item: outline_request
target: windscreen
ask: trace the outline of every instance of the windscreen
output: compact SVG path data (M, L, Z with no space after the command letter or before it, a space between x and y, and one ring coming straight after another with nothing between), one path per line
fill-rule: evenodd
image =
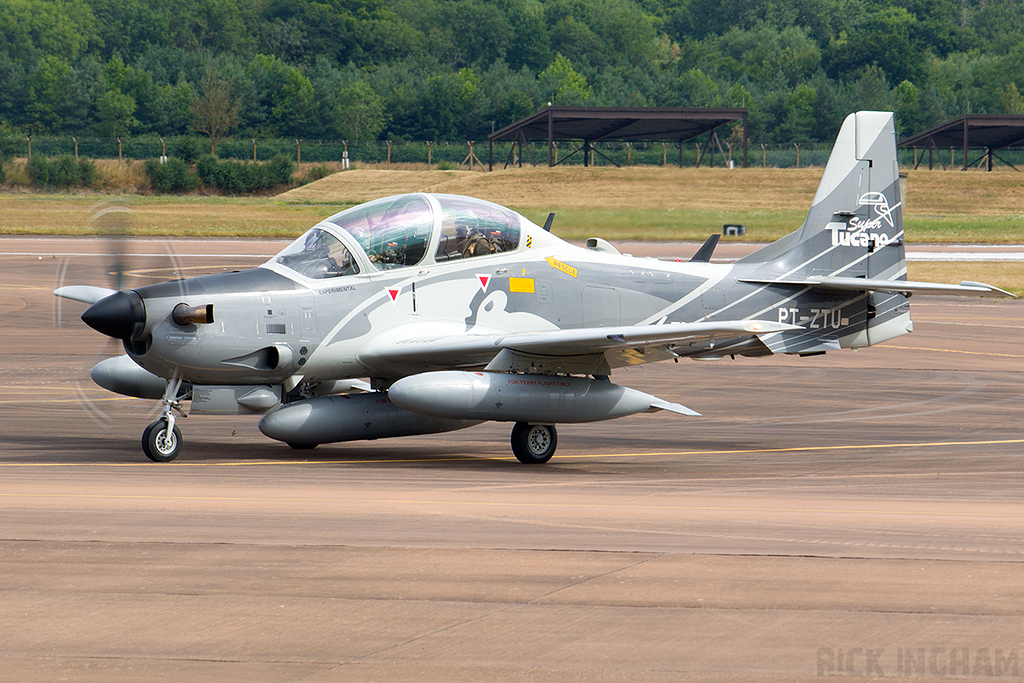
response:
M314 227L279 253L275 261L306 277L314 279L324 279L359 273L359 268L349 251L340 240L329 232Z

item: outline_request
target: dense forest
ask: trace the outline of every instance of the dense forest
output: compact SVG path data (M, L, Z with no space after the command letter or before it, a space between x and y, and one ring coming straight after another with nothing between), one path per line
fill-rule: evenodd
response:
M547 104L609 106L748 106L752 141L766 143L830 141L845 114L858 109L896 110L901 137L966 113L1024 113L1024 3L1015 0L429 0L0 0L0 131L10 134L119 136L204 134L214 139L230 136L363 140L475 140Z

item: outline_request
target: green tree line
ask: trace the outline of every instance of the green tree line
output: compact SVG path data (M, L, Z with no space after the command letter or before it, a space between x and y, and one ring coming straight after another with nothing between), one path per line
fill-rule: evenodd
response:
M756 143L821 142L832 138L845 114L860 109L895 110L901 137L967 113L1024 113L1024 4L1017 0L485 0L75 0L0 0L0 130L25 135L205 135L212 151L226 136L369 140L482 140L491 132L546 105L748 107L751 138Z

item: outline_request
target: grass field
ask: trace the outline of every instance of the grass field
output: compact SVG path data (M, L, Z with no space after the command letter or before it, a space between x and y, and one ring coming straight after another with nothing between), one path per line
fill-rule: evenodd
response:
M423 191L471 195L510 206L540 225L551 211L555 213L554 233L571 240L597 236L610 240L701 241L730 222L748 226L747 242L774 241L798 227L805 217L823 169L733 169L573 167L508 169L491 173L431 170L424 167L362 168L336 174L276 196L250 198L97 194L0 193L0 234L92 234L105 229L105 222L94 218L108 202L122 202L131 209L119 228L130 234L163 236L258 237L294 237L322 218L353 205L390 194ZM992 173L918 170L908 172L904 225L910 243L960 243L1015 244L1024 242L1024 174L1002 169ZM1024 273L1018 264L980 264L911 264L912 276L924 280L923 270L945 272L927 278L949 281L982 280L1024 294Z
M596 235L609 239L702 240L728 222L748 225L747 241L772 241L796 228L804 218L821 176L822 169L709 169L645 167L618 168L544 167L485 172L363 168L336 174L277 196L249 198L182 196L117 195L100 193L56 194L18 192L0 193L0 234L88 233L94 230L93 205L116 196L132 207L131 232L151 235L292 236L323 217L357 203L401 192L426 191L473 195L513 207L539 223L555 211L555 233L574 240ZM1024 175L1006 170L994 172L910 171L904 216L909 242L1017 243L1024 241Z

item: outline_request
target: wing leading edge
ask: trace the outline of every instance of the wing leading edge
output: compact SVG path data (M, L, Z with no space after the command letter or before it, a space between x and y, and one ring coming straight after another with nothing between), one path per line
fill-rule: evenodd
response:
M367 344L360 355L360 362L370 367L415 365L441 367L485 367L491 371L552 372L576 374L606 374L613 368L676 357L672 347L746 338L772 333L803 329L799 326L763 320L737 320L731 321L607 327L510 334L446 334L423 337L424 330L415 325L398 329Z

